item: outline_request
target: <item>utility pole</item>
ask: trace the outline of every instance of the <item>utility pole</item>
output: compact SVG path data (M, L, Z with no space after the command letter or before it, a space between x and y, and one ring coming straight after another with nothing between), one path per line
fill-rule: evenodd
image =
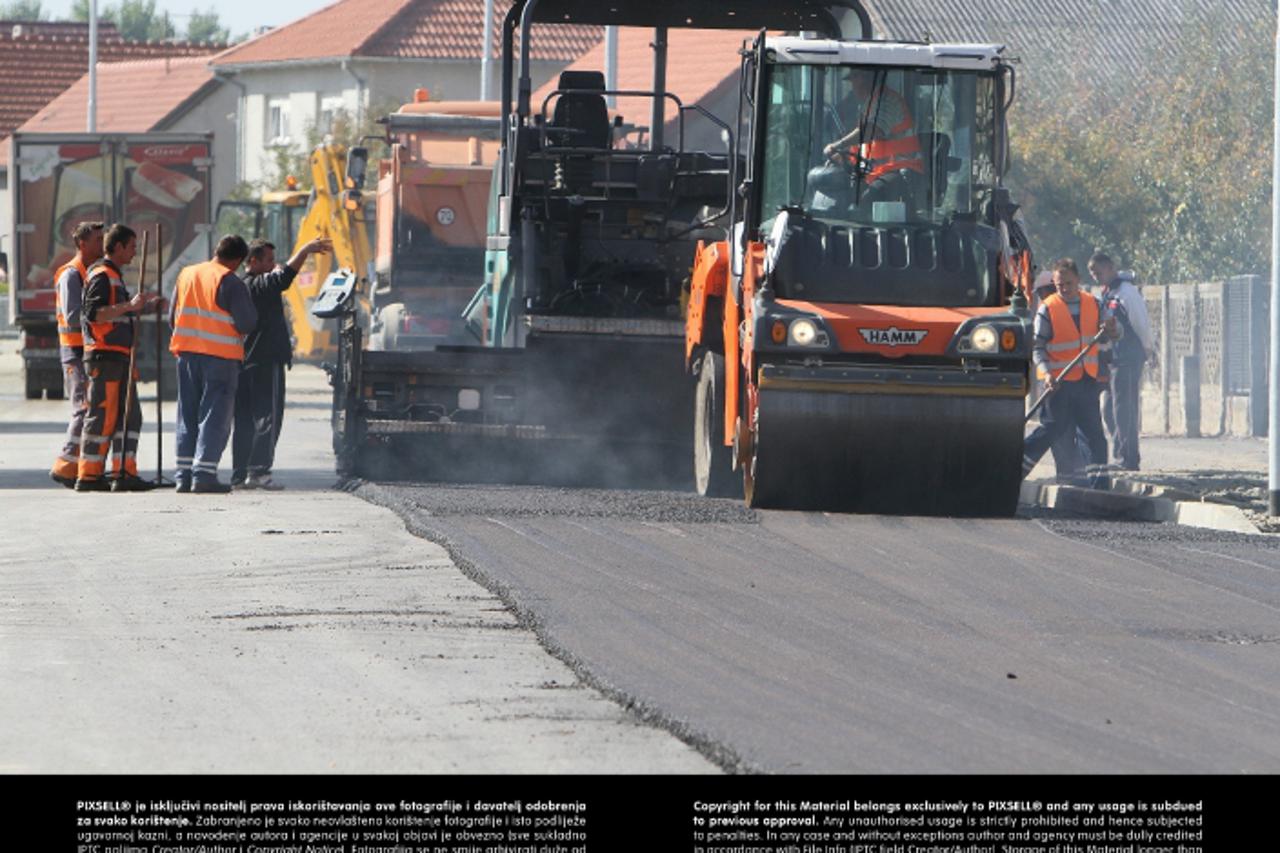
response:
M97 62L97 0L89 0L89 50L88 54L89 74L89 85L87 103L87 132L92 133L96 132L97 88L96 66Z
M1277 434L1280 430L1280 26L1277 25L1274 67L1273 193L1272 257L1271 261L1270 348L1268 441L1269 447L1269 515L1274 516L1280 515L1280 448L1277 444Z
M605 66L606 90L615 90L619 88L618 83L618 27L610 25L605 28L605 51L606 57ZM616 107L616 95L607 95L607 104L611 107Z
M491 43L493 26L494 0L485 0L483 23L481 66L480 101L491 101L491 61L492 47Z

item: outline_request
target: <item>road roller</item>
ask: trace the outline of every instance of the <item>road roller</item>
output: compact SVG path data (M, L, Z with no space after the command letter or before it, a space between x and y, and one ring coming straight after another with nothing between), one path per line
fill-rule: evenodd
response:
M1015 76L1002 45L873 42L865 27L862 40L850 41L760 34L745 56L738 120L751 142L733 201L728 239L698 244L692 270L686 317L686 366L694 381L694 480L702 495L741 495L752 507L957 516L1006 516L1015 513L1020 485L1025 398L1028 390L1031 330L1025 299L1032 263L1019 213L1001 179L1009 162L1006 115L1014 99Z

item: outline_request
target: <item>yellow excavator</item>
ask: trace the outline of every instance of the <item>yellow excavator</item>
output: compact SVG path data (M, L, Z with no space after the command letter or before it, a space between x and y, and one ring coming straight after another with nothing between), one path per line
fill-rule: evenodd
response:
M224 201L218 206L217 234L233 233L265 239L277 247L277 257L288 257L300 246L320 236L333 242L332 254L310 254L292 287L285 292L296 359L316 362L336 354L335 324L314 318L309 310L328 274L338 269L350 270L361 284L359 293L367 293L372 257L370 234L374 222L373 199L362 196L367 160L367 149L328 143L317 146L310 155L311 190L300 189L295 176L286 177L286 189L265 192L258 201Z

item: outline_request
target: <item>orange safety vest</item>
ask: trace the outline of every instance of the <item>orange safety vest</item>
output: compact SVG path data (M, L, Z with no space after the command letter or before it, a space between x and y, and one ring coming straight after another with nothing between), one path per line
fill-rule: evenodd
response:
M1099 373L1099 363L1096 346L1065 376L1061 376L1063 370L1099 332L1099 310L1097 301L1091 295L1080 291L1080 324L1078 329L1064 300L1059 293L1050 294L1044 301L1053 330L1053 336L1046 346L1050 371L1054 377L1070 381L1079 381L1085 373L1096 379ZM1041 368L1038 372L1043 379L1045 373Z
M58 283L65 272L72 269L76 270L80 278L82 291L87 284L88 278L87 270L80 258L76 256L57 270L54 277L55 290L56 319L60 345L64 347L84 348L84 339L82 327L69 325L65 311L65 307L62 303L61 290Z
M889 131L885 137L874 137L871 142L858 145L851 153L860 159L867 171L866 182L872 183L890 172L906 168L924 174L923 155L919 139L916 133L913 119L900 94L890 91L882 91L880 97L893 97L902 103L903 119ZM873 116L876 108L874 104L870 107Z
M237 361L244 359L244 338L236 328L232 315L217 305L218 286L231 270L214 260L185 267L179 275L175 296L174 311L174 324L170 345L170 351L176 355L183 353L197 353Z
M84 331L84 345L86 357L95 352L118 352L128 355L131 351L133 340L133 322L122 319L104 322L90 322L86 316L82 313L82 324ZM88 281L100 274L105 274L109 280L108 306L113 306L122 301L127 301L129 295L118 270L104 259L93 266L88 272L87 287Z

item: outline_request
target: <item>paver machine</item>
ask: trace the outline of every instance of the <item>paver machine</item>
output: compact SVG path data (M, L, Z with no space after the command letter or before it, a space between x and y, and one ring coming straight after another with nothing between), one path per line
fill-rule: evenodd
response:
M866 25L861 38L847 41L761 34L745 60L739 126L750 126L747 163L734 197L729 238L700 245L694 267L686 328L686 365L696 379L693 462L697 489L705 495L742 495L751 506L948 515L1010 515L1019 494L1030 337L1025 298L1031 255L1002 178L1008 158L1006 116L1014 95L1014 74L999 45L874 42Z
M377 478L412 471L419 476L590 481L629 486L645 482L687 482L692 439L686 415L694 393L682 370L686 287L698 241L725 238L735 179L742 171L732 120L682 102L667 86L667 31L671 28L813 31L840 38L840 11L855 11L854 0L741 0L700 3L670 0L515 0L502 25L501 145L490 188L484 268L475 277L482 285L463 313L475 344L437 347L431 352L377 352L361 347L359 325L346 320L335 386L335 442L339 471ZM555 38L558 26L585 24L652 28L653 82L651 90L606 92L603 72L566 70L546 97L534 98L530 63L540 38ZM644 99L650 106L648 116L610 116L607 95ZM695 150L686 144L685 126L710 121L715 150ZM323 310L340 311L353 302L340 282ZM622 145L618 138L627 126L644 125L643 143Z

